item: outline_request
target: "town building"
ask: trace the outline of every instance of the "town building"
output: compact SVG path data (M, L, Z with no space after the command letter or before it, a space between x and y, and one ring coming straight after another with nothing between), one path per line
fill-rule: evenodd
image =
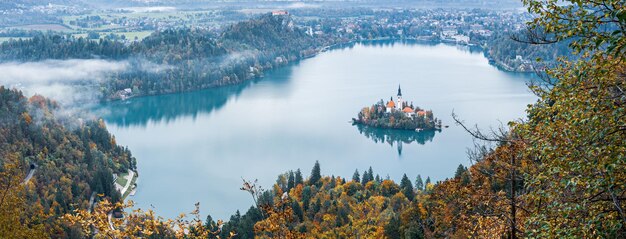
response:
M288 11L280 10L275 10L277 11L272 11L272 15L275 16L289 15Z

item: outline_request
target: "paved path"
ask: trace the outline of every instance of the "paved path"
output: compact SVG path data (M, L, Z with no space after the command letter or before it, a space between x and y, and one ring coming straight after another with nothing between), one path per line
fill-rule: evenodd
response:
M108 213L108 223L111 230L115 230L115 226L114 228L112 221L111 220L113 211L112 211Z
M91 195L89 202L89 207L88 212L91 213L94 207L96 192L93 192Z
M120 184L115 183L115 186L117 190L119 190L122 196L128 191L130 187L135 174L135 172L131 170L128 170L128 175L125 177L126 181L126 186L125 184L122 188ZM111 220L112 218L113 211L110 211L108 214L108 223L111 230L115 230L115 228Z
M28 174L26 178L24 179L23 184L29 183L28 182L33 176L36 170L36 168L32 169L31 169Z
M120 192L122 196L127 192L130 187L132 182L131 182L134 176L135 172L131 170L128 170L128 175L125 177L127 181L126 180L126 184L120 191Z

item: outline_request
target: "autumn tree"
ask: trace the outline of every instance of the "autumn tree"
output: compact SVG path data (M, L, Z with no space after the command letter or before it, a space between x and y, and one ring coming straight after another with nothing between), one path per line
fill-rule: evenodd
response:
M0 237L5 238L42 238L49 237L45 229L44 222L48 219L43 213L27 214L29 212L26 197L23 181L25 177L24 171L21 167L18 159L20 155L13 153L9 153L5 156L0 156L3 168L0 172Z
M27 182L18 185L14 179L12 184L7 184L12 188L7 195L17 195L20 204L10 208L21 210L20 215L23 224L3 224L7 228L11 226L29 226L28 219L33 217L35 224L43 224L49 238L83 237L77 227L63 222L59 217L77 208L88 209L90 196L99 193L111 200L119 201L122 197L113 186L112 174L135 169L135 160L126 148L116 145L114 137L107 131L103 121L99 120L87 120L80 122L71 117L55 114L63 110L56 102L39 95L27 98L18 90L9 90L0 85L0 149L0 172L8 173L14 158L17 163L19 177L23 177L30 172ZM26 206L20 206L23 202Z
M624 206L626 190L626 128L625 95L623 90L626 85L626 66L623 59L610 56L595 55L592 60L573 63L564 63L559 68L548 71L552 77L558 77L558 81L552 89L542 94L540 100L529 109L529 122L517 126L528 141L526 156L537 162L527 176L528 200L535 204L537 209L527 223L535 237L592 237L597 234L606 237L620 237L625 235L626 216Z
M560 41L568 40L572 40L571 47L577 52L582 52L600 50L608 55L619 56L626 51L626 40L625 36L626 30L626 13L624 1L618 0L606 0L602 1L582 0L522 0L528 11L536 16L532 21L528 23L528 31L525 37L520 38L534 44L548 44Z
M272 205L266 205L261 209L264 210L267 216L267 218L256 223L254 227L255 233L255 238L279 238L290 239L305 238L303 233L294 230L293 225L298 222L298 217L294 212L291 200L287 197L281 197Z
M544 1L523 0L527 7L536 17L529 25L529 29L536 34L530 34L532 42L546 43L571 39L571 47L585 59L575 62L562 61L560 65L547 71L544 85L535 85L531 88L541 99L530 107L528 122L513 125L527 142L525 156L532 160L533 166L525 176L527 194L525 198L534 210L526 223L530 237L603 237L616 238L626 236L626 215L624 206L626 190L626 149L625 145L626 133L626 95L624 91L626 84L626 37L626 2L617 0L601 1L558 1L554 0Z
M190 214L193 216L189 220L184 213L175 219L170 219L166 220L160 217L156 216L152 210L144 211L141 209L135 209L130 212L124 210L132 207L133 202L112 204L107 200L103 200L95 207L93 212L81 209L63 216L68 223L80 225L85 235L92 235L96 238L138 238L142 237L161 238L192 238L197 239L213 237L217 238L223 223L220 219L216 224L212 224L205 225L200 218L199 205L197 202L194 209ZM119 219L109 218L110 212L114 210L120 210L123 214L123 218ZM229 238L235 236L235 233L230 233Z

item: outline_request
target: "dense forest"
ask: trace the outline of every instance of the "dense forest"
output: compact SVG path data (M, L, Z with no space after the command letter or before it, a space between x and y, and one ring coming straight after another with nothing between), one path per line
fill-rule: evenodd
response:
M322 36L306 34L304 30L296 27L290 15L278 15L266 14L259 17L228 26L218 32L195 28L182 28L157 31L140 41L125 42L110 38L91 39L50 32L44 33L31 31L15 32L11 34L29 36L29 39L14 39L0 44L0 62L28 62L50 60L85 59L100 59L126 63L128 69L108 76L106 81L92 81L88 79L80 83L94 89L102 100L123 99L130 97L181 92L239 83L262 76L266 70L315 55L323 47L339 43L369 39L387 38L398 39L410 36L398 35L394 29L388 29L365 22L361 23L359 32L346 36L333 32ZM486 54L495 64L512 71L532 71L538 57L545 62L554 63L558 56L570 56L569 49L565 43L532 46L512 40L509 34L498 33L491 37L472 36L473 42L483 46ZM405 28L404 34L426 34ZM330 20L322 25L338 24Z
M232 232L236 232L239 238L252 238L256 236L262 238L273 238L279 235L289 235L297 237L333 238L377 238L392 237L396 234L406 235L410 238L418 238L423 234L419 222L411 222L412 216L408 215L402 220L403 214L407 213L414 201L417 202L416 197L422 197L434 188L429 178L424 181L419 175L414 182L404 175L400 184L376 175L371 167L363 172L362 177L357 169L351 179L332 176L321 176L321 166L316 162L308 179L304 180L300 170L288 172L278 176L276 184L269 190L260 192L254 183L246 182L243 189L253 193L253 197L258 194L257 204L262 210L253 207L244 215L237 213L231 217L229 221L223 225L221 235L224 239ZM216 224L210 216L206 220L205 225L210 228ZM274 220L281 220L284 224L277 227L273 225ZM466 170L460 165L459 177ZM276 210L274 206L281 206L280 210Z
M89 192L95 191L106 196L107 190L100 192L109 181L92 175L106 168L105 176L135 166L128 151L119 147L100 122L74 123L68 118L54 117L59 110L54 102L38 96L27 99L16 91L0 88L2 157L0 215L0 235L33 238L96 234L98 238L293 238L625 238L626 234L626 95L626 7L622 1L566 1L571 2L523 0L529 11L537 17L529 25L529 30L541 30L546 35L534 35L530 42L540 44L571 40L572 50L582 54L585 60L563 60L548 69L541 80L529 86L539 99L528 106L525 119L508 123L508 129L487 133L469 128L455 115L456 122L481 143L469 152L471 167L459 166L453 177L439 182L403 177L399 184L375 174L373 170L357 171L349 178L322 175L322 166L316 162L307 178L298 170L281 175L268 191L253 181L244 181L241 190L250 194L255 205L244 214L238 212L227 221L200 218L199 206L187 217L164 221L151 211L138 209L125 213L125 218L108 223L107 215L112 209L132 206L115 202L115 195L108 195L91 212L84 202ZM31 180L22 185L29 164L35 162L37 171ZM68 203L74 195L81 195L82 203Z
M27 40L17 39L0 44L0 60L5 61L39 61L49 59L91 59L95 58L128 62L132 71L126 71L115 75L109 80L100 83L99 91L104 99L116 99L137 96L179 92L237 83L261 76L265 70L317 54L320 47L327 44L326 40L309 36L302 30L294 26L290 16L265 14L258 18L234 24L226 28L219 35L210 31L199 29L172 29L156 32L140 41L134 42L128 45L118 41L107 39L93 40L53 34L41 34ZM130 88L130 92L123 91Z
M3 215L10 215L9 211L19 209L22 218L32 215L36 220L32 223L44 223L50 237L61 238L80 235L80 230L57 220L59 217L76 209L90 209L89 201L92 194L97 195L96 199L101 198L116 202L121 201L121 196L113 185L113 174L135 170L135 160L128 149L118 146L113 136L109 134L101 120L76 120L74 116L65 114L58 104L51 100L38 95L27 98L19 91L7 89L0 85L0 173L13 173L13 177L1 178L0 198L18 197L23 200L17 206L0 202L0 209ZM27 182L23 182L31 170L34 172ZM0 234L8 235L6 231L0 230Z

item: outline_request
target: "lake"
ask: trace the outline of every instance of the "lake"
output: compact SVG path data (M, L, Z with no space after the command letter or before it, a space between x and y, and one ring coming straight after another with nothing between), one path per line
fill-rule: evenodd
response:
M119 144L128 146L137 159L139 176L137 194L128 198L144 209L154 208L158 215L168 218L192 211L195 202L200 202L203 217L210 213L216 219L226 219L238 209L243 214L253 203L249 194L239 190L243 179L258 179L263 188L270 188L279 174L300 168L306 178L317 159L320 163L322 174L351 178L356 168L361 173L371 166L376 174L399 181L405 172L413 181L419 173L424 179L428 176L434 181L452 177L459 164L470 165L466 151L474 145L472 137L452 121L451 112L456 113L467 125L488 129L525 116L526 106L536 100L525 85L531 75L504 72L489 64L482 52L463 47L440 44L421 44L406 42L379 41L356 44L328 51L309 59L267 72L263 78L238 85L185 93L136 98L101 105L98 109ZM439 132L414 132L382 130L354 126L348 122L364 107L396 95L399 84L402 88L403 98L424 109L429 109L449 127Z

